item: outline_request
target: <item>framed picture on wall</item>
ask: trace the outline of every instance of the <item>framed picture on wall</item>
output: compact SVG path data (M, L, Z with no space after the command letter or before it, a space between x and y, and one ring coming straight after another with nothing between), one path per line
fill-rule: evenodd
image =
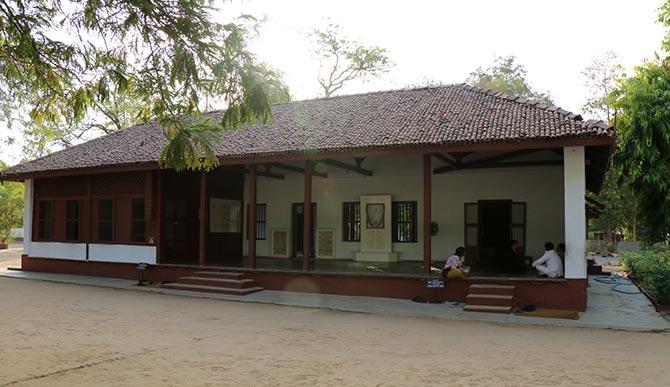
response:
M366 224L368 229L383 229L385 224L385 207L384 203L368 203L366 206Z

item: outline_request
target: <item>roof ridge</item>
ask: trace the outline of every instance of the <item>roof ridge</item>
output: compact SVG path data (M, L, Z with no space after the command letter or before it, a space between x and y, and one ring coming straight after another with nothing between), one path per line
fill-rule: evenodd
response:
M319 97L309 98L285 102L274 103L273 106L288 105L299 102L307 102L327 100L332 100L353 97L363 96L377 94L381 94L405 91L411 91L429 89L449 88L462 86L464 84L450 83L452 84L429 85L414 87L404 87L389 89L371 91L358 93L337 95L328 97L323 96Z
M582 115L567 110L555 105L550 105L538 100L531 99L520 95L511 95L494 89L471 85L466 83L462 83L457 86L460 86L467 90L475 91L484 94L509 101L523 104L540 109L553 112L557 112L570 119L581 122L590 126L596 126L602 129L607 129L614 126L599 119L591 119L585 120Z

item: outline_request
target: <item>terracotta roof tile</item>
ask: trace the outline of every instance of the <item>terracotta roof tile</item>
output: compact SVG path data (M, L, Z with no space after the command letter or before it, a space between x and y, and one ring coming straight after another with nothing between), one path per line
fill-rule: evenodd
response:
M347 151L389 147L419 147L428 145L515 142L577 137L614 136L614 128L602 122L593 120L583 121L582 117L555 106L550 106L523 98L464 84L386 91L300 101L273 105L273 121L266 126L258 124L253 127L223 133L216 153L223 158L239 158L293 153ZM8 169L2 174L3 178L40 172L106 166L117 166L156 162L166 140L157 123L152 122L128 128ZM223 111L213 111L205 115L218 120Z

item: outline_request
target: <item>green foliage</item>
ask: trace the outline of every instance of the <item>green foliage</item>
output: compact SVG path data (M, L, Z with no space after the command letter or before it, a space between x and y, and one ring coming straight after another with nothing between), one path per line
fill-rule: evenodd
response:
M203 140L203 128L213 131L233 129L260 120L265 122L271 118L270 104L264 88L263 73L246 47L247 24L255 22L248 16L226 24L214 21L209 0L165 0L143 1L130 0L62 1L17 0L10 2L0 0L0 111L28 111L30 117L36 124L52 128L76 127L92 112L104 114L106 104L112 99L140 101L135 117L143 122L153 119L170 125L164 130L171 143L171 151L163 153L162 165L179 169L208 167L217 163L211 142ZM230 112L219 123L199 122L201 111L211 108L210 103L218 103L226 106Z
M318 81L323 91L325 97L329 97L340 89L347 83L355 79L365 79L370 76L378 77L390 70L392 63L385 48L374 46L365 46L357 42L349 40L343 37L339 26L332 23L321 29L314 30L311 34L314 46L314 54L319 58L320 66Z
M638 201L626 177L622 176L622 172L618 166L612 165L605 175L602 188L598 194L594 194L589 192L587 194L605 206L600 212L600 217L590 222L590 229L594 231L604 231L608 240L610 240L614 232L618 232L624 235L626 239L637 240Z
M670 251L659 249L650 249L637 252L627 252L622 255L621 261L627 271L632 277L641 282L644 287L654 293L660 303L667 305L670 304Z
M0 243L6 243L11 241L11 228L20 226L22 222L23 202L23 184L11 182L2 182L0 185ZM0 160L0 171L4 170L7 166Z
M647 62L635 69L635 75L620 82L619 88L614 94L614 107L618 112L616 123L618 131L618 149L614 156L614 163L621 172L620 184L629 184L638 199L642 240L649 244L665 240L670 232L670 69L666 63L658 60L651 62Z
M530 99L542 101L547 104L552 104L550 95L546 92L533 90L527 79L527 71L524 66L516 62L516 57L512 56L499 56L494 58L493 62L487 68L479 67L469 75L467 82L471 85L495 90L503 92L509 95L522 96Z

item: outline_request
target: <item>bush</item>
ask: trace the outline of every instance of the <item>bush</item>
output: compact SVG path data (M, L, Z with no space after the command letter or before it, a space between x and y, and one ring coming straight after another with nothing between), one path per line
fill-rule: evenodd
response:
M670 304L670 250L664 249L648 249L635 252L627 252L622 255L621 262L623 264L630 276L637 280L647 289L656 296L658 302L666 305Z

